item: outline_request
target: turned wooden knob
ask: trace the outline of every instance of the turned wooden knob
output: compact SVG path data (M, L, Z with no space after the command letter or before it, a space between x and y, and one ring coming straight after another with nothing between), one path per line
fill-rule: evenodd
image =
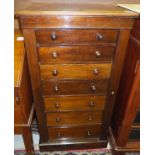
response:
M58 39L57 38L56 33L54 31L51 35L51 39L54 40Z
M88 117L89 122L90 121L92 121L92 116L90 114Z
M57 124L58 123L61 121L60 117L57 117L56 120Z
M95 51L95 54L97 58L101 56L101 53L99 51Z
M57 86L55 86L54 89L55 92L58 92L59 91L59 87Z
M103 39L103 35L102 35L98 33L96 36L97 40L102 40Z
M55 59L59 56L58 55L56 51L55 51L53 52L52 53L52 58Z
M99 71L96 67L93 71L94 75L98 75L99 73Z
M93 91L96 91L96 87L97 86L93 85L91 87Z
M92 100L89 105L91 106L89 107L94 107L95 105L95 104Z
M92 135L90 131L88 129L87 134L89 136L91 136Z
M111 95L114 95L116 93L113 91L111 91Z
M58 132L57 135L58 138L62 137L61 136L60 132Z
M16 103L16 104L20 104L20 100L19 96L17 96L15 97Z
M52 72L53 77L54 76L57 76L58 74L58 72L55 68Z
M60 106L58 102L55 103L55 108L57 108L57 110Z

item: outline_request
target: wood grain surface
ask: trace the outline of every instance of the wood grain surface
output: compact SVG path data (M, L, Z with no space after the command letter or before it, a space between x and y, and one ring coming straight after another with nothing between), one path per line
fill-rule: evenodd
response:
M46 112L51 111L60 111L58 112L65 111L79 111L96 110L103 110L104 108L105 100L105 96L91 96L87 95L89 96L67 96L51 97L46 97L44 98L45 110Z
M110 62L112 61L112 57L114 53L115 47L107 46L89 46L91 45L84 46L80 46L74 45L76 46L56 46L42 47L38 48L38 58L40 63L43 64L54 64L71 63L75 64L80 63L99 63Z
M94 79L108 79L110 76L111 71L112 63L107 63L105 64L65 64L47 65L40 65L40 71L41 79L45 80L56 79L60 80L61 79L81 79L85 80Z
M48 113L46 114L47 118L47 126L59 126L76 125L86 125L97 124L101 124L102 122L102 115L103 115L102 111L92 111L94 112L89 111L87 112L71 112L61 113L63 112L59 113L60 112L56 113Z

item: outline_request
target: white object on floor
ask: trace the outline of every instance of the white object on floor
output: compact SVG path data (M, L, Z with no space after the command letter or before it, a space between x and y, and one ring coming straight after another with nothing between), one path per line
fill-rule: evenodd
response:
M25 150L25 148L22 135L14 135L14 150ZM35 134L34 132L32 136L33 138L34 150L39 150L39 134L35 132Z
M23 140L22 135L14 135L14 150L21 150L25 149L24 143Z

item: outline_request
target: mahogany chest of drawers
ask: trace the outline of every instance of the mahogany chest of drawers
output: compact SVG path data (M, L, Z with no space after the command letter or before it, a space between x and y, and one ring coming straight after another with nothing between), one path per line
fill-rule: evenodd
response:
M57 150L68 149L105 147L107 143L107 131L110 121L120 79L121 72L123 64L129 37L134 21L137 16L135 13L116 7L104 7L96 11L90 10L90 6L86 6L86 11L70 11L62 6L62 10L68 10L66 11L58 11L61 10L58 6L49 11L48 11L50 7L42 5L41 7L27 11L22 11L17 13L20 20L21 27L24 35L32 84L39 126L40 138L40 150ZM73 10L79 6L74 6Z

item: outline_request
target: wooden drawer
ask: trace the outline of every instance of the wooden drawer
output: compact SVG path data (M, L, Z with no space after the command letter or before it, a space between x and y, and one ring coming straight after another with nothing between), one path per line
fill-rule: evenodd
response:
M78 127L62 128L51 128L53 127L48 128L48 131L49 139L64 139L79 138L86 138L99 137L101 132L101 126L99 125L94 125L92 126Z
M56 112L58 113L47 113L47 126L58 126L75 125L82 125L97 124L101 124L102 122L102 118L103 112L101 111L95 111L91 112L66 112L62 113Z
M111 69L112 64L111 63L108 63L104 64L69 64L65 65L67 64L47 65L40 65L40 71L41 79L47 80L50 79L101 79L108 78L110 77Z
M49 47L42 47L38 48L38 54L39 62L42 64L47 64L68 63L81 63L92 62L99 63L106 62L110 62L112 61L112 57L115 49L114 47L106 46L53 46Z
M59 97L45 97L44 100L44 105L46 113L48 111L81 111L88 110L86 111L93 110L103 110L104 108L105 100L105 96L63 96Z
M77 43L75 44L82 43L112 43L116 42L117 38L118 31L116 30L101 30L85 29L81 30L73 29L74 30L68 29L38 29L40 30L36 30L36 38L38 43L41 44L48 44L55 43L53 44L72 43Z
M89 80L66 80L58 81L52 80L54 81L44 81L42 85L42 90L44 95L72 95L89 94L100 94L104 95L106 93L108 84L108 80L93 80L95 81Z

